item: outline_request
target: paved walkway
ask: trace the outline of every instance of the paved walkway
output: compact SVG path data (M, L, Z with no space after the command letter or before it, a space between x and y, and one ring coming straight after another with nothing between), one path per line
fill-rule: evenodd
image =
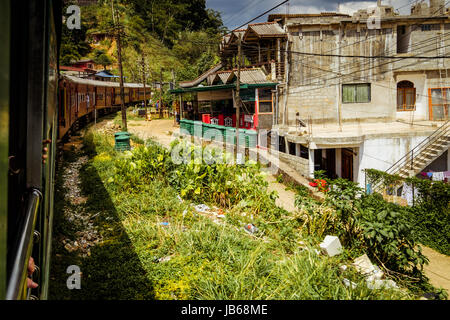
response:
M170 145L170 142L177 138L172 134L179 129L173 125L173 120L154 120L149 122L139 121L128 121L128 131L134 134L145 140L150 138L154 139L166 147ZM430 260L429 265L425 266L424 270L431 283L435 286L444 288L450 294L450 256L443 255L429 248L422 246L424 255ZM267 179L269 183L269 191L278 191L279 197L276 204L288 211L295 211L294 203L296 194L295 192L286 190L286 186L277 182L274 176L269 175ZM278 167L285 177L289 177L298 184L306 185L311 189L308 185L308 180L299 174L283 162L279 162ZM319 193L314 191L313 196L317 198L324 197Z

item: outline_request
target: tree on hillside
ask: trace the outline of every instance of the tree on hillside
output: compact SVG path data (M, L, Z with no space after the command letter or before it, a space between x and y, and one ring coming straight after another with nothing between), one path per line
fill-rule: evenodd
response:
M97 50L99 49L95 50L93 60L95 63L103 66L106 71L106 67L112 64L113 62L113 60L107 54L104 50Z

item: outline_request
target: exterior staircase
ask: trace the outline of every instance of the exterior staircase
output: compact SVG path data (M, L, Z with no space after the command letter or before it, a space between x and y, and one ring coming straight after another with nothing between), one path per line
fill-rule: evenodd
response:
M415 176L443 154L443 153L449 149L450 143L450 122L448 119L442 126L431 135L424 140L408 153L387 170L386 173L393 175L398 175L403 178ZM380 184L373 187L374 191L381 191L382 186Z

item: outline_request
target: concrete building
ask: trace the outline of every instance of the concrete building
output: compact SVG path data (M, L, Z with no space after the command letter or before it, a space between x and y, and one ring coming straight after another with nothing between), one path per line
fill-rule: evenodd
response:
M243 57L241 61L242 75L256 73L273 88L267 94L268 112L254 115L252 128L258 131L271 130L268 138L259 137L258 147L273 146L271 152L303 176L312 179L316 170L325 170L330 178L343 177L365 186L364 169L377 169L406 177L430 170L441 172L450 170L449 144L450 64L448 49L450 42L450 16L443 0L414 3L410 15L399 15L393 7L384 5L379 0L376 6L356 12L353 16L331 12L312 14L271 14L267 22L248 25L246 29L237 30L224 36L220 47L222 62L195 80L180 84L181 89L173 91L182 95L189 92L217 92L197 95L193 99L193 105L201 105L203 100L232 100L235 80L239 43ZM218 90L228 89L227 99L218 94ZM261 109L256 102L255 111ZM230 105L229 113L235 112ZM203 95L214 97L206 99ZM255 116L259 125L255 125Z
M267 47L283 59L285 71L282 78L277 74L276 78L279 82L277 115L271 131L280 136L280 154L282 158L306 177L313 177L314 170L325 170L330 177L342 177L359 183L363 187L365 179L364 169L372 168L408 176L417 174L425 170L450 171L448 114L450 101L449 64L450 24L449 15L443 0L429 2L421 2L411 7L411 15L398 15L393 7L382 5L380 0L376 7L358 11L352 16L335 13L305 14L275 14L269 16L269 23L276 23L286 34L275 48ZM256 50L243 52L252 56Z

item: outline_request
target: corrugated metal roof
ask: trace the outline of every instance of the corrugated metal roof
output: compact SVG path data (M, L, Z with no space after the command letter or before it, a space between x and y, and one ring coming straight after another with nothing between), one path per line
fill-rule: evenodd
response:
M120 87L120 84L115 82L102 81L86 79L82 79L77 77L66 75L62 76L75 83L80 84L96 86L113 87ZM124 83L124 87L133 88L143 88L143 84L131 83Z
M180 87L185 88L193 87L196 86L208 78L207 77L216 72L222 68L222 63L219 63L198 77L198 78L191 81L184 81L179 83Z
M265 36L285 36L286 34L283 29L279 26L279 24L275 22L267 22L265 23L261 23L249 25L249 29L251 28L254 32L260 36L264 37Z
M257 68L258 69L247 69L241 70L240 80L242 83L251 84L264 83L268 82L265 74L261 69ZM237 73L237 71L235 71L235 76Z
M240 76L240 82L244 84L254 84L267 83L268 81L264 72L259 68L253 69L242 69ZM234 72L230 71L219 73L218 75L224 84L231 84L237 76L237 70L232 70Z
M226 83L228 78L231 74L231 71L227 72L222 72L217 74L217 75L224 84Z

